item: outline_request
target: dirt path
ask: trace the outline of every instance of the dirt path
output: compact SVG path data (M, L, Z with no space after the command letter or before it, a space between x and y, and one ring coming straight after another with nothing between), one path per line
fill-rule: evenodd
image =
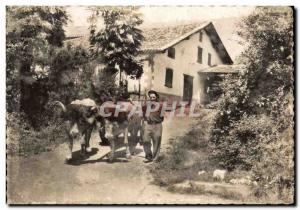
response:
M7 189L8 203L21 204L36 203L47 204L155 204L191 204L222 203L232 203L232 200L227 200L213 196L202 196L178 194L168 192L164 189L150 183L152 179L146 164L143 163L144 155L142 147L138 146L137 149L138 154L128 161L124 157L124 152L122 149L118 152L119 156L113 164L108 164L104 155L110 150L106 147L102 147L98 146L99 136L94 132L91 142L93 149L92 155L87 159L75 162L72 164L65 164L64 160L67 150L67 144L63 144L53 151L44 153L26 158L16 158L8 157L8 172ZM166 148L168 144L168 139L184 134L194 121L180 118L181 119L166 119L163 125L163 138L162 149ZM78 142L75 146L75 150L79 148Z

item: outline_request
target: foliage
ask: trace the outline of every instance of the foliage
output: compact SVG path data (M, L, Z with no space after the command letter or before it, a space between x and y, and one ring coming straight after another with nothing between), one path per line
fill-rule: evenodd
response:
M255 179L259 180L261 186L265 184L273 188L277 186L280 180L288 180L293 184L293 142L292 138L293 134L293 86L293 34L292 9L287 7L258 7L252 14L244 19L240 28L239 35L242 36L247 43L247 48L242 55L241 59L245 67L236 80L232 79L228 79L223 83L224 91L224 96L220 101L214 129L212 135L212 140L211 145L213 149L212 157L219 161L221 166L230 170L236 168L251 169L256 172Z
M93 9L93 14L91 18L90 34L90 42L92 46L92 54L96 57L100 55L105 65L107 71L112 73L112 75L118 72L125 73L131 77L138 78L142 75L143 71L141 63L137 58L143 37L141 30L137 28L142 22L142 20L134 7L117 7L111 8L107 7L99 8L97 7ZM96 25L96 20L100 13L103 19L105 27L97 32ZM120 83L122 82L120 75Z
M93 99L92 81L93 73L95 66L93 62L90 62L88 51L80 46L73 46L69 44L67 46L51 51L50 69L48 77L49 77L48 87L49 86L50 101L56 100L60 100L64 103L69 103L75 99L81 99L89 97Z
M49 52L54 48L62 46L65 37L63 27L66 23L68 19L65 10L59 7L23 7L13 6L7 8L6 53L6 57L7 65L6 69L7 81L7 109L9 112L22 110L32 118L33 125L37 121L35 113L40 114L43 112L43 107L46 103L48 99L47 92L47 73L49 69Z
M6 36L7 40L7 108L8 112L24 112L31 125L35 128L37 128L48 121L44 119L46 112L49 116L53 113L47 113L47 105L49 101L55 100L59 100L64 103L68 103L77 98L81 98L92 97L92 83L91 79L93 72L93 63L89 63L89 55L87 50L81 47L74 47L70 44L64 45L65 35L63 26L67 24L68 18L66 11L60 7L34 7L7 7L7 32Z
M100 104L108 100L111 100L113 95L114 96L115 96L118 88L116 84L116 74L111 74L111 72L108 72L106 68L103 66L98 66L97 77L94 77L93 84L93 91L96 97L96 101L100 103Z
M38 130L33 128L28 121L23 113L12 112L14 113L7 113L6 121L7 123L7 154L12 155L17 155L26 156L52 150L56 146L62 143L67 141L66 129L63 121L58 118L53 118L48 120L48 124L43 126Z

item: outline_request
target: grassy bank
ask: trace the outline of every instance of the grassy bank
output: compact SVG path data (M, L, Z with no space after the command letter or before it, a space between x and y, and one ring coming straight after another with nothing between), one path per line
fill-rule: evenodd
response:
M201 115L197 121L185 135L169 140L170 144L169 149L164 152L157 161L150 166L150 171L153 177L153 184L163 187L171 192L176 193L199 195L214 195L225 199L229 199L237 202L246 203L274 203L284 203L283 201L279 201L275 195L276 194L271 194L267 197L256 197L255 192L259 186L239 184L230 184L230 179L240 179L251 176L251 171L244 171L237 169L227 173L223 182L218 182L213 179L213 171L217 169L222 169L217 162L214 162L211 158L212 148L210 145L210 135L214 119L216 113L215 110L209 109L203 109ZM199 172L204 172L204 174L199 175Z
M209 136L213 119L216 113L212 110L203 110L197 122L186 134L175 139L170 139L170 147L161 157L159 161L151 166L151 171L153 175L154 179L154 183L163 186L167 186L187 180L197 180L199 176L198 177L198 172L202 170L208 171L210 169L216 167L216 163L212 162L209 158Z
M27 156L53 150L54 148L62 143L67 141L64 122L60 119L53 119L45 124L38 129L34 129L29 123L27 123L21 115L16 113L8 113L6 119L6 136L7 154L12 155Z

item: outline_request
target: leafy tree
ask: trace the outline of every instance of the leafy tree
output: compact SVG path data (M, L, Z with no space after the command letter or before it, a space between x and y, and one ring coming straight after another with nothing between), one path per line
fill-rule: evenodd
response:
M49 56L49 52L52 47L62 46L63 41L65 37L63 31L62 27L68 20L66 13L61 7L20 7L14 6L12 7L7 7L7 16L6 47L7 69L6 67L7 79L7 105L8 111L19 110L23 110L33 118L35 116L33 112L40 112L47 100L46 87Z
M93 8L93 14L91 19L90 36L90 42L92 46L92 52L94 56L101 56L103 62L107 71L113 75L119 72L120 76L120 87L124 82L121 78L121 74L124 73L133 78L138 78L142 75L143 71L142 65L137 58L143 37L142 32L138 27L142 22L142 20L135 7L116 7L112 8L108 7L103 7L101 8ZM103 19L105 27L97 32L96 25L96 20L100 13Z
M213 157L219 161L220 165L230 170L236 168L251 169L259 183L264 188L269 187L273 189L281 183L293 183L293 101L293 15L292 9L288 7L257 7L253 13L244 19L240 27L239 35L245 40L248 47L241 56L241 60L245 67L236 80L231 79L227 79L224 84L225 94L221 100L219 105L215 123L215 127L212 137ZM283 188L278 188L278 192Z
M69 103L75 99L82 99L88 97L93 97L92 82L93 73L95 66L91 61L87 50L80 46L72 46L69 42L66 46L51 52L50 66L49 67L50 69L48 77L49 79L48 86L51 87L49 90L51 101L58 100L62 101L64 103Z
M7 75L7 109L9 112L14 111L24 111L32 119L32 123L37 121L36 117L43 112L43 108L48 99L47 88L49 65L49 57L50 53L56 47L61 47L65 38L63 27L67 22L68 18L64 9L60 7L22 7L15 6L11 7L7 7L6 53L7 63L6 73Z

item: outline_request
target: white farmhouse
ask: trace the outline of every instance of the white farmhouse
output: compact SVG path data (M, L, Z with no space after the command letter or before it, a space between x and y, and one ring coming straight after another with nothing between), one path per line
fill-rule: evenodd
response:
M145 40L142 45L142 54L144 74L140 80L129 80L128 85L128 91L137 92L144 94L151 89L160 93L162 100L180 100L189 101L194 100L198 102L205 103L210 102L209 96L209 92L213 82L208 81L213 79L215 74L220 74L233 73L237 70L231 58L225 48L212 22L203 22L203 23L183 25L168 27L145 29L143 33Z
M221 40L212 22L203 22L191 24L174 26L170 27L148 28L142 29L145 39L142 44L141 59L143 63L143 68L144 72L141 78L137 80L127 78L128 82L128 91L134 93L138 93L145 96L147 92L151 89L160 93L161 99L170 101L177 100L189 101L194 100L202 104L209 103L216 100L214 92L217 88L220 77L220 75L236 73L240 67L232 64L233 62ZM82 35L74 34L68 38L75 43L88 46L88 34ZM80 34L83 30L74 30Z

